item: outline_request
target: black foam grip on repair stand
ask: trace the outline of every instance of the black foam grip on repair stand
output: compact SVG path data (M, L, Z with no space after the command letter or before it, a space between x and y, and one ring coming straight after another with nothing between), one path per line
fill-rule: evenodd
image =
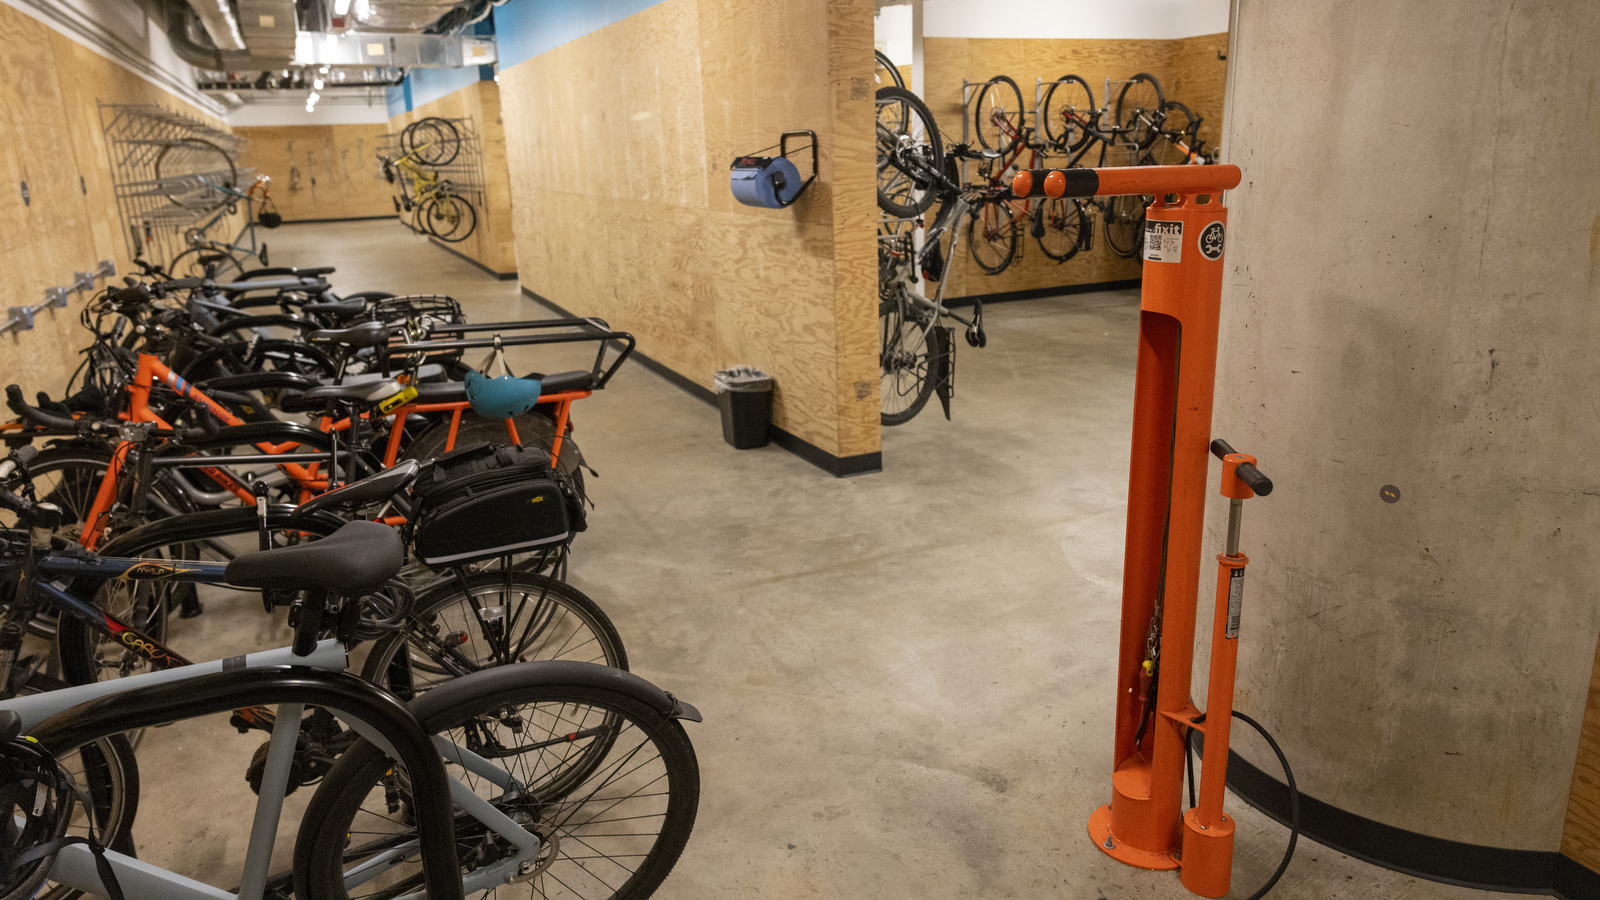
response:
M1243 481L1258 495L1263 496L1269 495L1273 489L1273 482L1254 465L1250 463L1241 463L1236 468L1237 476ZM1211 452L1220 459L1237 452L1225 440L1216 439L1211 442L1210 447Z

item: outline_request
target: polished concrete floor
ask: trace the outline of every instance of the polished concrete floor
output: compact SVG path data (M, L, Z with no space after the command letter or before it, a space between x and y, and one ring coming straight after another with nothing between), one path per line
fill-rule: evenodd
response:
M690 727L704 777L698 825L682 860L657 896L664 898L1174 898L1187 897L1174 874L1129 869L1102 856L1085 835L1086 816L1109 797L1114 642L1117 635L1137 292L1121 291L992 306L987 349L960 348L954 421L945 422L934 402L916 421L884 433L884 472L839 481L777 447L737 452L722 442L717 411L640 367L628 365L605 391L577 406L577 437L593 467L591 527L575 543L571 580L600 603L620 630L635 671L697 705L707 721ZM137 834L143 856L231 887L249 827L243 769L260 740L204 722L157 730L145 740L145 800ZM337 289L448 293L463 300L475 322L549 315L508 281L498 281L387 221L288 226L270 236L274 264L338 265ZM1286 900L1462 898L1496 896L1413 879L1305 842L1273 897ZM248 599L216 601L186 628L203 628L218 654L285 643L287 633ZM1229 808L1239 821L1233 897L1246 897L1274 871L1287 833L1234 798ZM293 842L288 819L279 859ZM583 298L560 298L581 314Z

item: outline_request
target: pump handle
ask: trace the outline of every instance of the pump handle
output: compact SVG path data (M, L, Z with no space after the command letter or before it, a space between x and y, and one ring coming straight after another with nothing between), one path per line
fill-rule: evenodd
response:
M1264 496L1270 494L1273 488L1273 482L1254 465L1250 463L1242 463L1236 467L1237 476L1248 485L1257 495ZM1237 452L1224 440L1219 438L1212 441L1210 445L1211 452L1220 459L1226 456Z

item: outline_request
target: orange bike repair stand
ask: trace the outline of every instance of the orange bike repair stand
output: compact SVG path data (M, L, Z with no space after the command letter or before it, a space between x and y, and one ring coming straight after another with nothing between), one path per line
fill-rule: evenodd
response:
M1219 897L1228 891L1234 824L1219 811L1223 773L1205 769L1207 787L1216 781L1216 815L1202 821L1200 807L1186 816L1181 807L1186 752L1185 735L1201 712L1189 700L1195 625L1227 216L1219 193L1240 184L1240 170L1231 164L1030 171L1017 174L1012 189L1020 196L1072 197L1154 195L1147 214L1132 442L1121 631L1118 663L1112 801L1091 815L1087 831L1103 852L1129 865L1154 870L1182 869L1184 886L1204 896ZM1211 706L1222 740L1204 742L1208 761L1219 747L1224 767L1232 688L1230 677L1226 707Z

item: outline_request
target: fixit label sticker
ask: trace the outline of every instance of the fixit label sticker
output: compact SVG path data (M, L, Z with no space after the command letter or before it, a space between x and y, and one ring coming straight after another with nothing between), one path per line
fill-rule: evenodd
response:
M1222 256L1225 240L1225 227L1220 221L1215 221L1206 225L1200 234L1198 241L1199 248L1203 257L1210 261L1216 261Z
M1181 261L1183 226L1182 221L1166 221L1147 219L1145 224L1144 259L1148 261L1177 263Z

